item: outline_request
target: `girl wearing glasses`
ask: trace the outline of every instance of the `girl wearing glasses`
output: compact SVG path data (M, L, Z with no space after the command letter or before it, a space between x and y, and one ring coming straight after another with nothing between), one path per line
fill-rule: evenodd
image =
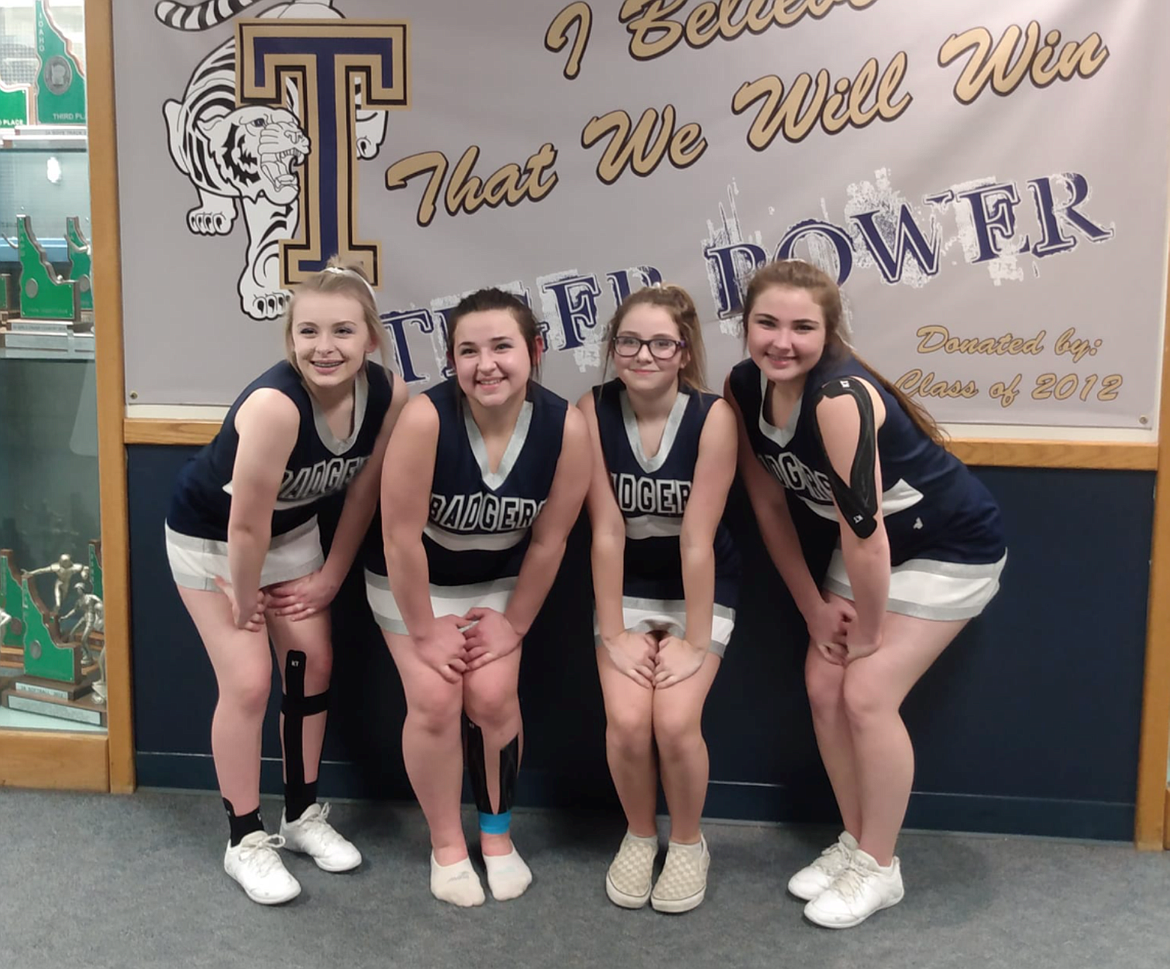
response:
M645 288L624 300L610 324L607 354L617 378L594 388L579 401L592 437L594 467L587 498L591 523L597 659L607 718L607 758L629 827L606 877L607 896L618 906L638 909L649 899L656 911L687 912L703 901L710 858L699 824L708 782L708 755L701 731L701 712L733 628L738 559L721 519L737 461L734 414L723 400L703 390L704 354L700 327L693 301L681 287ZM658 852L656 805L660 774L672 823L663 871L652 889L653 868Z
M817 741L845 827L838 840L788 882L789 892L806 901L805 916L820 926L845 929L902 900L903 886L895 845L911 791L915 756L899 710L908 692L965 625L995 594L1006 556L999 510L990 493L941 445L941 435L929 415L858 357L843 339L842 299L836 281L806 262L785 259L758 269L745 294L745 339L750 358L733 368L726 386L739 418L740 467L765 544L805 619L811 636L804 670ZM837 547L819 589L804 558L787 502L797 499L838 527Z

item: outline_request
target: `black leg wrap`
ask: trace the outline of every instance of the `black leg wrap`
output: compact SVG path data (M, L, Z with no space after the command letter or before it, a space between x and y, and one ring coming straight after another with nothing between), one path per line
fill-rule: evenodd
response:
M283 734L285 761L286 791L303 787L305 783L303 756L303 722L305 717L325 712L328 707L329 690L306 698L304 687L307 655L302 651L290 650L286 656L285 679L285 691L282 701L281 710L284 716Z
M520 743L518 734L500 752L500 804L498 813L509 811L513 805L519 766Z
M228 815L230 831L230 845L235 848L245 836L256 831L264 831L259 807L254 810L243 815L237 815L231 802L224 798L223 803Z
M485 746L482 730L464 713L462 717L464 758L468 770L470 783L478 811L484 814L501 814L510 810L513 803L519 766L519 736L513 738L499 753L499 804L493 808L489 790L485 760Z

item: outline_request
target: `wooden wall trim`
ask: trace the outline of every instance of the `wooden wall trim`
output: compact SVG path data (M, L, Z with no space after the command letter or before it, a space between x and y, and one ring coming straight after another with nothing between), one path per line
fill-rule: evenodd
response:
M14 786L50 789L105 792L110 789L107 735L79 732L5 729L0 747L0 787Z
M1094 468L1124 470L1156 470L1158 446L1154 443L1059 441L1043 440L1000 440L988 438L956 438L950 441L951 450L962 460L972 466L995 467L1066 468ZM221 422L213 420L181 420L126 418L123 423L126 444L181 445L203 445L210 441L219 428Z
M85 0L88 100L88 135L95 318L95 340L101 524L108 696L108 781L110 789L121 794L135 790L135 777L130 650L128 507L123 422L125 402L119 207L115 117L112 0Z
M1163 846L1165 850L1170 850L1170 784L1168 784L1165 793L1165 800L1163 824Z
M950 441L950 449L962 462L974 467L1005 467L1130 470L1156 470L1158 458L1158 443L1104 442L1036 440L1005 440L955 437Z
M209 442L220 428L222 422L213 420L177 420L129 418L123 420L124 436L127 444L186 445L200 446Z
M1145 671L1144 676L1135 818L1135 845L1142 850L1162 850L1167 842L1168 826L1166 800L1168 758L1170 754L1170 593L1170 445L1160 448L1157 471L1148 606ZM1170 297L1168 293L1164 333L1159 424L1160 434L1170 426L1170 361Z

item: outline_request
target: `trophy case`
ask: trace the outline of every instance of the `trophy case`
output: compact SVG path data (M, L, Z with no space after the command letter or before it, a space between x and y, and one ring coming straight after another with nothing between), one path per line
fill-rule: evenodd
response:
M101 787L106 765L105 591L102 570L97 381L91 263L84 0L4 0L0 5L0 468L0 744L0 783ZM47 735L56 735L51 756L60 775L90 778L73 782L26 776L20 766L22 744L43 752ZM100 758L91 768L77 759Z

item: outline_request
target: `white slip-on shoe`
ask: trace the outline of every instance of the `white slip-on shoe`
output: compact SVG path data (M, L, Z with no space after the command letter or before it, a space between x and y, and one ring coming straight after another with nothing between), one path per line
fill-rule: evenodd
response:
M668 850L663 869L651 893L651 906L657 911L674 914L686 912L698 906L704 900L710 861L710 854L705 839L702 835L696 845L685 845L672 841L668 843Z
M658 839L637 836L627 831L615 856L609 867L606 878L606 895L614 904L624 908L635 909L645 905L651 895L653 868L658 851Z

